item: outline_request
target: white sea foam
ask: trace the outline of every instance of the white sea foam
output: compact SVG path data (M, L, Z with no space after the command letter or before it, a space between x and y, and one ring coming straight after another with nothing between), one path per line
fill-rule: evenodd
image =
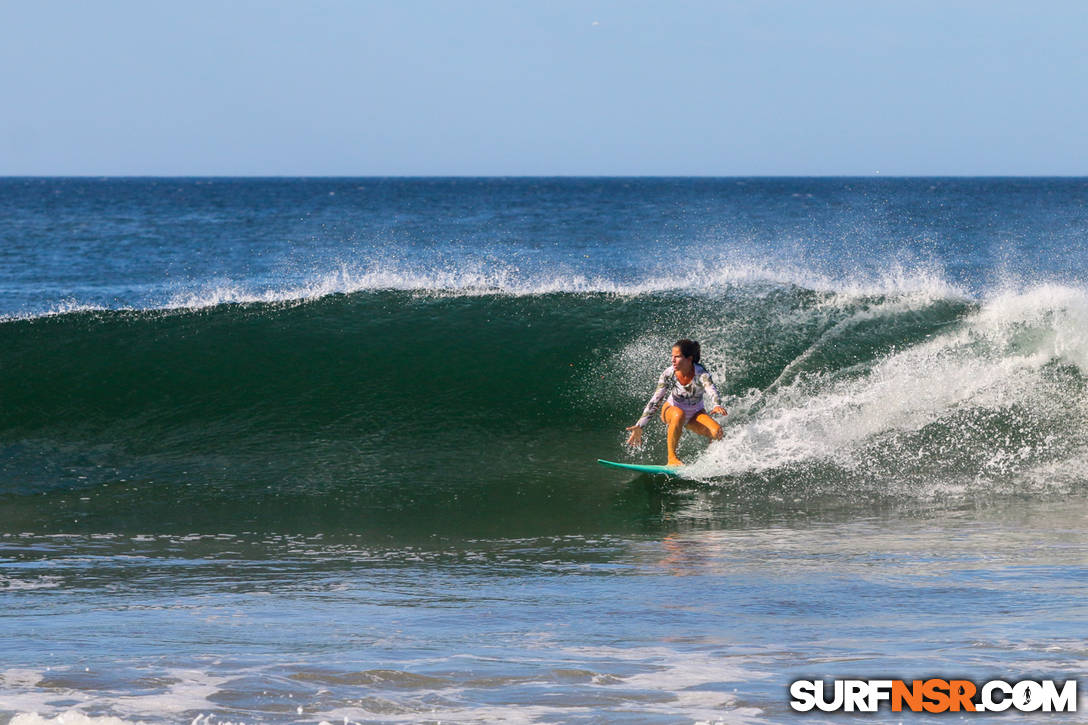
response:
M344 704L359 697L355 694L326 709L314 709L309 701L299 700L299 721L358 722L417 722L421 719L454 722L496 722L529 723L583 716L592 717L609 712L666 716L680 719L739 724L760 721L760 708L738 704L727 683L767 678L771 675L759 669L760 655L723 657L707 651L682 651L663 646L627 647L562 647L556 650L553 642L547 641L545 658L560 668L598 674L572 690L546 674L538 681L514 678L513 702L502 702L502 684L480 684L475 655L459 655L402 663L405 672L442 665L447 672L438 690L426 685L378 690L360 706ZM73 689L37 688L43 672L11 669L3 674L5 689L0 708L17 711L12 723L20 725L123 725L183 716L196 725L222 725L248 719L236 711L225 713L210 698L241 675L261 676L258 670L221 675L177 669L167 674L175 682L160 694L120 695ZM528 653L510 663L518 670L520 665L540 666L541 662ZM525 690L537 689L546 704L525 703ZM586 691L592 691L593 705L585 704ZM61 708L49 704L63 698ZM487 691L486 697L478 697L481 688Z
M60 587L63 581L60 577L42 575L38 576L22 578L17 578L0 575L0 591L50 589Z
M755 393L741 405L761 404L749 417L743 407L727 427L724 441L713 444L689 469L692 475L709 479L824 461L849 469L870 467L873 447L902 435L906 441L933 423L950 425L945 439L895 449L893 464L908 468L927 458L929 464L955 463L972 437L984 436L978 418L999 411L1015 411L1031 425L1062 428L1062 439L1041 433L1026 444L1007 439L983 441L988 450L974 453L973 475L1050 470L1054 463L1046 458L1052 445L1073 449L1088 438L1082 422L1088 412L1088 399L1074 386L1060 386L1051 379L1054 365L1074 366L1081 376L1088 375L1088 291L1063 286L1044 286L1019 292L1005 292L984 301L976 312L916 345L891 351L865 369L802 374L763 395ZM1085 459L1083 452L1064 455L1064 467ZM1082 480L1088 468L1078 464L1076 473ZM881 314L881 310L868 310L865 315Z
M189 287L122 303L110 309L197 310L224 304L281 303L303 303L334 295L373 291L398 291L447 296L501 295L519 297L560 293L635 296L660 293L708 294L733 286L792 286L849 298L861 295L923 295L930 298L964 295L963 290L945 279L940 270L892 266L880 271L843 278L783 262L727 258L703 259L676 272L668 267L623 280L573 267L528 268L501 261L466 260L422 266L394 261L347 263L304 277L286 275L282 284L224 280L196 283ZM0 321L42 317L108 309L101 304L68 298L41 310L0 317Z
M134 725L136 721L130 721L111 716L93 716L85 714L77 710L70 710L51 716L44 716L37 713L21 713L16 715L10 720L9 725Z
M45 673L31 670L7 670L0 675L5 689L0 700L0 710L16 711L10 725L122 725L149 721L161 721L165 716L181 714L201 709L214 710L217 706L208 699L228 679L197 670L175 669L164 672L163 681L171 683L161 691L152 694L124 695L73 688L37 687ZM120 713L121 717L98 714L103 712ZM58 707L57 701L65 703Z
M631 281L620 281L576 270L528 269L501 263L463 262L453 266L425 268L403 267L393 264L343 265L334 270L282 288L259 289L243 284L215 284L173 295L165 304L166 308L199 308L225 303L290 302L316 299L334 294L386 290L441 294L526 296L559 293L599 293L623 296L633 296L665 292L696 293L714 291L730 285L758 284L791 285L813 290L851 295L872 294L925 294L931 296L961 295L962 290L946 281L939 272L894 267L876 274L844 280L790 265L719 260L686 265L682 272L650 273Z
M30 687L36 685L42 678L42 673L40 670L20 668L13 668L0 672L0 682L5 688Z
M636 718L641 715L665 716L684 721L705 721L732 725L761 722L763 711L758 707L739 705L734 694L725 690L725 683L767 678L769 674L737 664L737 658L718 657L709 652L681 651L661 646L635 647L565 647L558 651L571 666L588 671L606 671L612 666L645 668L644 672L634 674L599 676L583 687L600 690L600 696L607 701L585 706L579 694L572 694L570 704L561 704L562 696L553 692L547 705L495 702L495 694L489 695L487 703L471 701L471 687L447 687L439 692L447 704L439 706L425 706L430 692L414 690L411 702L385 701L380 720L392 722L417 722L421 719L459 723L474 722L532 723L579 718L598 718L609 713L622 713ZM330 723L355 723L372 721L376 716L372 710L354 707L341 707L317 713L314 717ZM556 685L543 679L540 683L520 682L518 687L521 691L539 684L543 697ZM452 657L451 662L463 659L471 661L472 657ZM746 657L750 664L759 657Z
M91 303L84 303L72 298L68 298L57 302L40 311L5 314L0 314L0 322L29 319L46 318L60 316L82 312L105 311L109 308L99 304Z

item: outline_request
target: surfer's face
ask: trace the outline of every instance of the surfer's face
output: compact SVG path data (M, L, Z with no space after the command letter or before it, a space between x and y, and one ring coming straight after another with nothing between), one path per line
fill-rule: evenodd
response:
M682 368L686 369L691 363L691 359L682 355L681 350L678 346L673 346L671 355L674 368Z

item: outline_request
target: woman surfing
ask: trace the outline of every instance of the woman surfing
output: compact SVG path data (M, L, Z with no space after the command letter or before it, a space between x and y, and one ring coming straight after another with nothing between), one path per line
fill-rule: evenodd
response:
M723 434L721 426L704 410L703 395L708 395L712 406L711 414L728 415L719 403L719 397L711 375L700 363L700 343L687 339L680 339L672 348L672 365L664 370L660 376L655 390L637 423L626 429L631 432L627 442L629 446L641 446L643 426L648 422L660 403L668 396L661 413L661 418L668 428L668 465L684 465L675 452L682 429L686 426L689 430L714 440L720 440Z

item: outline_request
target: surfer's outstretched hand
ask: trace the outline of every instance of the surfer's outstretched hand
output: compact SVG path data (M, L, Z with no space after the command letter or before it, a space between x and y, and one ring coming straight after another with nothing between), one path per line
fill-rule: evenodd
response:
M727 412L723 407L719 405L714 407L714 408L711 412L712 414L725 416L729 414Z
M637 447L641 445L642 441L642 427L635 425L625 429L631 432L627 442L627 446Z

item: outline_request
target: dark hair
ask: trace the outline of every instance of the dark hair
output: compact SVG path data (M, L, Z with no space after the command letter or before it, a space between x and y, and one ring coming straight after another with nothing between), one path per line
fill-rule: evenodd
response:
M681 353L685 357L692 358L693 363L698 364L700 361L700 343L686 338L677 341L673 346L680 349Z

